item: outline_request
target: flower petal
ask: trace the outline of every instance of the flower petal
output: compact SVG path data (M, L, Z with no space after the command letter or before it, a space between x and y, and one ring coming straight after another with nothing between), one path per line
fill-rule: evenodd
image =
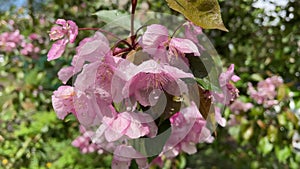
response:
M58 73L58 78L64 83L62 84L66 84L69 79L74 75L74 68L73 66L69 66L69 67L62 68Z
M78 27L75 22L74 22L70 20L67 21L67 22L70 28L69 29L69 37L70 43L74 43L75 40L78 34Z
M177 51L179 51L181 53L192 53L196 56L200 56L200 54L198 48L195 44L195 43L188 39L176 38L172 38L169 45L170 47L171 52L176 56Z
M73 100L74 94L74 88L70 86L60 86L57 90L53 92L52 99L52 104L55 111L59 119L64 119L66 115L70 113L70 112L75 113L74 105Z
M66 46L68 42L68 39L63 39L59 40L54 43L53 44L47 55L47 60L50 61L58 58L61 57L61 56L64 52Z

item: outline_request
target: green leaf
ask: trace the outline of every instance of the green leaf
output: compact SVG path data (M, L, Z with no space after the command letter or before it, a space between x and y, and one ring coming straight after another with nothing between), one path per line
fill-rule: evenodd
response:
M278 136L278 128L273 125L270 125L267 132L268 136L268 138L271 142L275 142L277 140Z
M256 73L251 75L251 79L255 81L260 81L264 80L261 76L260 74Z
M191 21L196 25L201 27L205 29L219 29L228 32L228 31L224 25L222 19L220 9L220 7L217 0L166 0L168 3L169 7L179 12L184 15L187 19Z
M240 139L239 138L239 134L241 130L241 127L237 125L238 126L233 126L228 129L228 133L236 140Z
M245 132L244 130L243 136L244 140L248 140L247 141L252 137L254 130L253 132L253 128L251 125L250 128L249 126Z
M273 144L269 142L268 138L266 137L268 136L261 138L261 140L259 142L258 147L258 151L262 153L263 155L267 155L268 154L272 151L273 147Z
M126 30L130 31L131 27L131 18L129 13L124 12L117 10L102 10L97 12L93 14L97 16L98 16L100 20L108 24L112 27L120 27L125 29ZM135 21L134 24L135 29L136 29L141 27L141 24L137 21Z
M287 87L285 85L281 85L281 87L280 85L278 89L278 93L277 97L279 101L282 101L287 95Z
M289 147L287 146L285 146L282 150L280 147L276 147L275 149L275 153L277 158L279 162L286 163L288 158L291 156L291 151Z

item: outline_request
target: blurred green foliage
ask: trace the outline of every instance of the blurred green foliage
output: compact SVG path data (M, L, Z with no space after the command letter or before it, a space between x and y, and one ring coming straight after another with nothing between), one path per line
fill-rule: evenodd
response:
M199 145L197 154L190 156L181 154L176 160L165 162L165 168L176 167L181 168L300 168L300 155L292 147L293 135L299 128L298 120L300 105L299 79L300 73L299 45L300 37L299 27L300 21L299 1L289 1L286 6L275 5L275 14L285 11L285 15L271 15L263 8L252 7L255 0L243 0L227 1L221 0L220 5L225 26L229 29L229 33L213 30L206 30L205 32L213 43L226 65L234 62L236 66L236 73L243 79L237 85L240 89L243 101L252 102L247 93L246 89L248 80L254 83L271 75L281 75L287 84L278 91L278 100L280 100L278 111L273 108L267 109L257 105L249 111L236 115L240 125L218 128L215 143ZM79 135L77 122L70 116L65 121L58 120L52 109L51 100L51 94L60 84L56 74L60 68L69 63L74 50L66 50L64 58L50 62L46 62L46 54L51 44L47 35L56 18L72 19L81 27L101 27L102 22L93 13L103 10L120 9L129 10L129 4L115 1L100 0L96 1L80 0L48 0L43 2L38 0L27 0L27 6L19 9L13 7L6 11L0 11L0 32L11 31L7 24L8 20L14 20L16 28L26 37L33 33L41 34L44 44L37 44L41 49L38 59L21 55L18 50L10 52L0 52L3 56L3 60L0 64L0 168L110 168L111 155L87 154L83 155L75 148L71 146L71 141ZM149 10L177 14L168 8L165 1L157 0L139 1L139 10ZM78 39L92 35L92 31L80 32ZM231 113L228 108L225 112L227 119ZM268 111L275 112L270 114L265 113ZM272 24L275 19L277 24ZM292 100L290 93L294 95Z

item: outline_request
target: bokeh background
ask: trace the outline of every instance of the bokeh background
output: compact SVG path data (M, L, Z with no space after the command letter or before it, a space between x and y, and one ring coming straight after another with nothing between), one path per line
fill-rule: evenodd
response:
M197 154L191 155L182 154L175 160L167 160L164 167L168 169L199 168L213 168L272 168L276 169L289 168L300 169L300 136L297 134L299 130L300 104L300 9L300 0L219 0L225 26L229 29L229 33L216 30L204 30L219 54L226 68L231 63L236 64L236 73L243 79L236 84L240 91L240 101L253 104L252 109L236 112L229 108L225 109L224 116L228 119L228 124L225 128L218 127L215 140L212 144L199 144ZM122 11L129 11L130 5L129 0L97 0L93 1L83 0L0 0L0 168L33 168L79 169L110 168L112 156L108 154L102 155L95 153L84 154L70 144L73 140L79 136L78 124L73 116L69 116L63 121L59 120L53 111L51 103L51 94L61 83L57 77L58 70L64 66L69 64L74 52L75 45L69 45L63 57L55 61L47 62L47 53L51 45L47 34L57 18L61 18L74 20L81 27L101 27L104 23L92 13L102 10L118 9ZM280 76L285 83L275 88L277 104L269 107L257 103L253 97L249 95L248 82L256 86L259 82L273 76ZM165 1L159 0L139 0L138 10L168 13L175 15L180 14L169 9ZM93 31L80 32L78 39L92 35Z

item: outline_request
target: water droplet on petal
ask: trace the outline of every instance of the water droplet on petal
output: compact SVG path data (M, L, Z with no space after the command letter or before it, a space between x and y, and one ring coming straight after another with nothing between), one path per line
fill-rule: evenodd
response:
M133 109L130 107L126 107L126 111L131 111Z

